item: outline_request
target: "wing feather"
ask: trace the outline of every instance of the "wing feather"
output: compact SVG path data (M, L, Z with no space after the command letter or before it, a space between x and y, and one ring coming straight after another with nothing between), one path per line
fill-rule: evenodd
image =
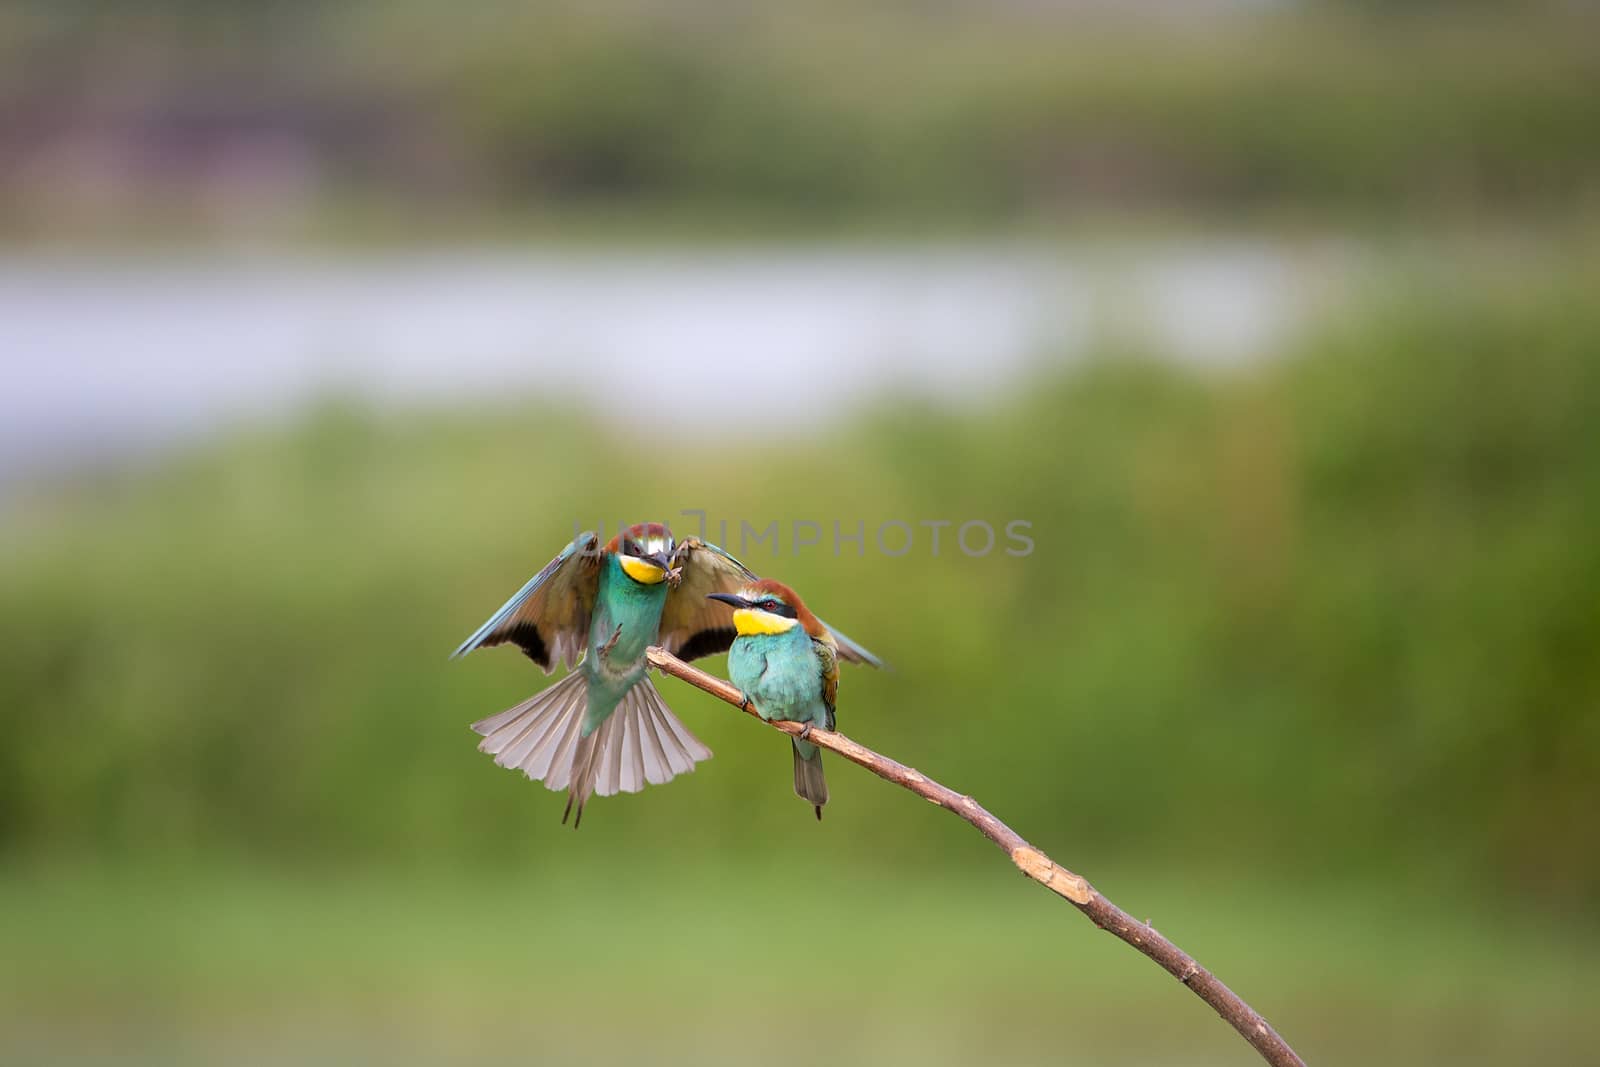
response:
M822 697L827 709L827 718L826 729L834 730L836 702L839 680L838 651L832 632L826 632L822 638L812 638L813 648L820 662L822 677Z
M677 584L668 597L661 620L659 641L665 649L682 659L689 660L726 651L736 635L732 620L732 609L724 603L707 599L710 593L734 593L747 584L759 580L755 574L718 546L690 537L681 542L676 551L674 566L679 572Z
M862 664L883 670L884 664L878 657L819 617L817 621L825 628L836 643L837 657L853 664Z
M732 622L732 609L724 603L706 599L711 592L734 593L760 578L719 546L691 537L681 542L676 551L674 565L679 571L678 583L669 596L663 613L658 640L666 650L686 661L727 651L737 635ZM881 668L883 664L876 655L819 619L837 642L838 657L847 662Z
M559 663L570 667L582 656L597 593L600 568L599 538L594 532L582 533L527 583L451 655L453 659L474 650L510 642L519 646L524 653L548 673Z

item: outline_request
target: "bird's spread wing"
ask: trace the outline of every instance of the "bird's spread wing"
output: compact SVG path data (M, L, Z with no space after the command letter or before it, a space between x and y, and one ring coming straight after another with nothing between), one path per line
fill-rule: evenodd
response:
M758 578L755 574L718 546L690 537L680 543L675 554L674 567L678 572L677 584L667 598L660 625L659 642L667 650L685 661L726 651L736 636L730 606L707 598L710 593L733 593Z
M838 657L849 663L862 664L881 669L884 665L879 658L819 617L818 621L836 641Z
M838 653L832 634L828 633L822 638L812 638L812 646L821 664L822 680L822 697L827 709L826 729L832 730L835 726L835 710L839 678Z
M601 558L598 535L590 531L579 535L453 653L452 659L476 649L510 642L519 646L525 654L549 673L558 662L570 667L581 657L597 593Z
M718 546L691 536L680 543L675 554L674 567L679 570L678 583L668 598L663 614L659 634L660 643L668 651L686 661L727 651L737 635L732 622L731 609L722 602L706 600L707 594L718 592L733 593L759 577ZM837 642L838 656L847 662L883 667L882 661L862 646L819 619Z

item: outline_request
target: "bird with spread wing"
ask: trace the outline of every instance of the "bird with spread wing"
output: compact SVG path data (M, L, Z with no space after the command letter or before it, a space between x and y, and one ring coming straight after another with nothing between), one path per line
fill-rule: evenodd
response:
M454 652L453 659L479 648L513 643L549 674L559 663L572 669L562 680L507 710L473 725L495 762L569 795L563 823L576 807L578 825L590 796L640 791L645 784L662 784L711 756L711 751L672 714L647 676L646 648L656 643L685 661L726 651L738 635L730 606L709 596L737 592L758 578L723 549L693 537L677 542L663 524L640 523L623 530L602 547L597 533L581 533ZM841 660L881 666L875 655L833 630Z

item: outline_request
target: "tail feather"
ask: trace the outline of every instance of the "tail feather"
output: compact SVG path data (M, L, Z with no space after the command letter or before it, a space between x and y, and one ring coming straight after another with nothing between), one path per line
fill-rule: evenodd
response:
M617 707L588 737L581 732L587 709L587 676L576 670L554 685L508 710L473 725L475 731L485 736L479 750L494 755L497 765L522 771L531 779L542 780L548 789L569 791L569 812L575 805L579 821L589 796L641 791L645 784L660 784L693 769L696 762L710 757L712 752L671 713L648 678L642 679L629 690Z
M604 726L611 726L611 736L604 745L597 745L594 756L595 768L595 791L602 795L614 795L619 789L623 780L623 759L628 741L628 721L626 716L614 714ZM638 778L629 777L628 781L640 783L635 790L643 785L642 776Z
M652 689L651 693L655 701L645 709L645 713L652 719L666 760L669 777L692 770L695 762L709 757L711 753L669 710ZM650 684L647 680L640 685Z
M554 685L503 712L473 724L472 729L485 737L478 749L495 756L497 765L524 770L530 777L542 778L570 723L570 713L574 700L585 695L584 676L574 671Z
M630 719L625 724L628 734L624 748L625 756L624 774L631 775L634 780L642 782L650 782L646 764L643 722Z
M584 707L585 687L581 684L571 686L529 714L526 727L497 751L497 763L503 766L523 768L531 777L538 778L548 771L551 759L567 739L566 734L572 730L573 711ZM486 751L496 751L487 740L484 747Z
M652 716L643 716L634 723L639 732L639 747L644 779L651 784L662 784L673 776L666 756L664 746L656 730Z
M562 701L558 712L559 722L545 735L544 742L519 763L505 762L500 765L523 770L528 777L543 781L550 790L568 789L574 776L575 759L582 743L581 731L587 707L587 682L580 673L580 683Z
M803 755L800 748L800 742L796 741L793 746L794 787L796 794L813 805L818 820L822 819L822 808L828 801L828 791L823 770L821 750L813 745L807 745L812 750L809 756Z

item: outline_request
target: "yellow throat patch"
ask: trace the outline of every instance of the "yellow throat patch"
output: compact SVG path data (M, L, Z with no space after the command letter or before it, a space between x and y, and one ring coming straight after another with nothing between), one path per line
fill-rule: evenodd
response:
M785 633L798 624L798 620L751 608L738 608L733 613L733 620L738 634L742 636L768 635Z
M625 573L634 580L644 584L658 584L666 578L667 572L654 564L636 557L619 554L618 559Z

